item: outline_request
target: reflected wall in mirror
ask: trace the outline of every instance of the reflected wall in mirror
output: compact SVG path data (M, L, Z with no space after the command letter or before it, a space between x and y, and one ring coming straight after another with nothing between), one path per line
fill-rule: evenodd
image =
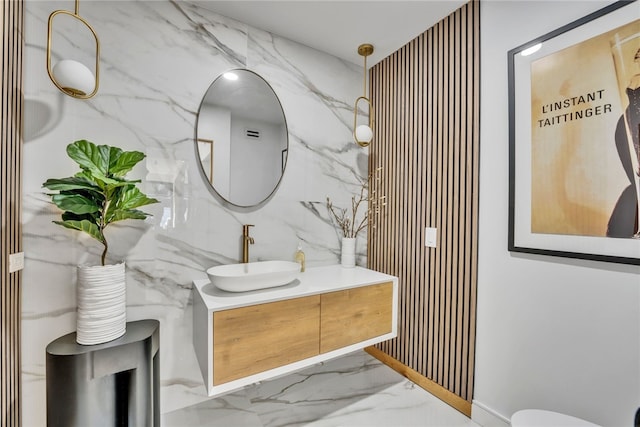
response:
M288 132L284 112L277 96L269 84L260 75L245 69L234 69L223 74L215 79L203 97L198 114L196 129L196 149L201 171L213 192L225 202L237 207L245 208L256 207L267 201L275 192L284 173L288 151Z

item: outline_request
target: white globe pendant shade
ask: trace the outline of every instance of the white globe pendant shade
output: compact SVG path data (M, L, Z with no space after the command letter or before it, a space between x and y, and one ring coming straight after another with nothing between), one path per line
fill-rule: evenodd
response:
M355 131L355 136L357 141L361 142L365 142L367 143L371 142L373 135L372 129L367 125L358 125Z
M83 64L74 60L67 60L69 59L58 62L53 69L53 75L58 84L64 89L77 95L85 95L93 92L96 82L93 73Z

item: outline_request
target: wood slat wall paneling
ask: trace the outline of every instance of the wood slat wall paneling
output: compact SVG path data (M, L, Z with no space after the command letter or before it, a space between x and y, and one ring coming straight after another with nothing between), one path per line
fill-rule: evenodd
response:
M0 325L1 329L0 344L0 426L16 427L21 425L21 407L20 403L21 383L20 319L21 315L21 271L9 273L9 254L22 252L21 205L22 181L22 136L23 108L22 82L23 26L23 0L3 1L0 5L0 30L2 37L0 48L2 84L0 110L0 208L1 214L0 247L1 275L0 284Z
M471 164L467 167L472 170L471 185L473 189L472 194L468 200L471 219L471 229L469 236L473 235L468 244L470 251L473 255L470 260L470 283L474 284L469 289L470 294L469 311L472 324L469 330L470 337L468 343L475 343L475 332L477 277L478 214L479 194L479 157L480 149L479 145L480 131L480 14L479 3L472 11L472 17L467 24L467 31L475 35L470 42L472 53L473 76L468 77L468 93L473 93L473 106L467 112L473 133L471 138L474 142L471 147ZM475 353L475 345L469 345L469 370L467 374L467 382L469 389L473 390L473 380ZM472 396L472 391L468 391L469 396Z
M429 382L429 387L442 388L441 396L468 415L473 394L473 361L474 355L477 255L479 117L479 1L471 1L370 69L370 94L374 108L374 140L370 147L370 170L383 167L383 178L378 190L387 197L386 211L376 226L369 229L368 261L371 268L398 276L400 280L400 312L398 337L371 349L372 355L386 354L395 361L390 365L407 367L402 370L421 377L420 382ZM425 227L437 227L437 248L425 248Z

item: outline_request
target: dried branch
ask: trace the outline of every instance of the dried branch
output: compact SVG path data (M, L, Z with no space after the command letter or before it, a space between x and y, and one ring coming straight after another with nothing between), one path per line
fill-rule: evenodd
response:
M379 216L386 205L385 196L378 196L375 188L369 192L372 180L375 180L376 184L381 181L380 176L382 168L378 168L368 176L367 180L361 182L360 193L356 196L352 196L351 201L351 215L349 216L346 209L335 207L327 196L327 208L332 215L334 220L340 228L344 237L351 238L355 238L358 234L370 224L375 228L375 221ZM367 209L362 218L358 220L358 212L362 203L367 203Z

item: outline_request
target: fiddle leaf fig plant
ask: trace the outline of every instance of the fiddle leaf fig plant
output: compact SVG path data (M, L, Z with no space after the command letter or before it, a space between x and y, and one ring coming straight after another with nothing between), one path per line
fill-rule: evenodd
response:
M54 204L63 211L62 220L53 222L66 228L84 232L100 242L104 247L101 257L101 262L104 267L108 248L108 243L104 233L106 227L115 222L128 219L144 219L151 215L136 208L143 206L158 203L156 199L147 197L136 186L141 180L126 180L125 177L146 155L137 151L124 151L119 148L106 145L98 145L86 140L79 140L68 145L66 150L69 157L80 165L80 171L71 177L58 179L48 179L42 186L57 193L49 194Z

